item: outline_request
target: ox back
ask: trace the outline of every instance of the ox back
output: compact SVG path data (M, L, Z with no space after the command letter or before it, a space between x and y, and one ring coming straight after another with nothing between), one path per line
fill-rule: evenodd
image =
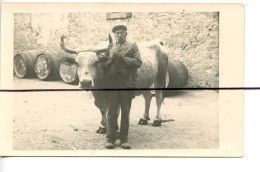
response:
M150 42L145 42L138 44L139 49L141 54L142 64L142 65L137 71L137 77L136 88L149 88L154 84L155 88L165 88L165 83L167 70L168 60L168 53L165 47L162 46L159 41L148 41ZM95 82L95 89L102 89L106 88L107 80L106 75L108 71L105 72L101 64L99 64L96 68L97 70L95 79L94 84ZM92 91L93 95L95 98L95 105L100 109L105 109L107 105L106 95L105 91ZM135 91L135 95L137 96L143 94L143 91Z
M165 83L167 70L168 60L168 52L165 47L160 44L160 41L156 40L153 41L145 42L138 44L139 49L141 54L142 64L142 65L137 71L137 82L136 87L139 88L149 88L154 84L155 88L165 88ZM137 96L141 94L141 92L137 92Z

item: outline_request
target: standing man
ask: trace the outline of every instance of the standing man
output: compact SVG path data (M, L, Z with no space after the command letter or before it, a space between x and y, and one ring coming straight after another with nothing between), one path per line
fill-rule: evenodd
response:
M127 27L123 25L118 25L113 28L112 31L115 35L116 41L112 48L109 52L110 56L108 57L113 59L113 63L115 63L116 72L112 80L111 88L116 90L111 91L107 91L108 104L107 125L107 132L106 137L107 139L106 148L111 149L115 147L117 123L117 118L118 106L121 110L121 118L119 138L121 142L120 144L122 148L126 149L130 149L130 146L128 142L129 120L131 106L132 100L134 96L134 90L119 90L122 89L132 89L136 87L137 68L141 68L142 62L139 50L137 44L126 41L127 33Z

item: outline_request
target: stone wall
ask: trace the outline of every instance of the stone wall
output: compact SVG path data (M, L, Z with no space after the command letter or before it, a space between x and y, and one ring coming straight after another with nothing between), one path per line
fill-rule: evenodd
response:
M188 69L190 76L187 87L218 87L219 83L219 17L217 12L193 12L191 13L185 12L145 13L133 13L131 18L111 20L107 20L106 13L44 13L27 14L23 13L15 14L14 19L14 53L27 49L60 50L59 44L61 35L65 34L70 38L67 43L71 48L86 47L92 47L96 45L101 41L106 40L112 27L117 24L126 24L128 27L128 39L138 42L160 38L169 50L169 57L183 62Z

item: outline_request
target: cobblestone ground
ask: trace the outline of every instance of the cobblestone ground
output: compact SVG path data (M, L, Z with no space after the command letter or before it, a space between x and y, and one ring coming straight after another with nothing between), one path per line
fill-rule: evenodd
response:
M98 128L101 118L99 111L94 105L93 95L89 92L83 91L67 91L65 92L19 92L14 94L13 129L13 148L16 150L73 150L104 149L105 139L105 135L96 134L95 131ZM152 127L152 122L156 112L155 98L152 99L150 114L151 120L147 126L141 126L137 124L144 111L144 101L142 96L137 97L133 100L131 112L129 139L132 149L176 149L217 148L219 135L218 131L218 93L215 91L202 91L191 90L187 91L177 91L174 96L165 98L161 111L163 122L161 127ZM40 81L36 79L20 79L14 78L14 89L36 89L40 88L65 89L77 89L77 86L64 84L62 81ZM121 149L119 146L115 149Z

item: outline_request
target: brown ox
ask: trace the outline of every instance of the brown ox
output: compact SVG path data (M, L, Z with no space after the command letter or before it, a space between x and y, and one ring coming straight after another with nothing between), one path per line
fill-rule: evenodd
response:
M165 83L167 70L168 60L168 53L161 41L157 40L153 41L145 42L138 44L139 50L141 54L142 65L137 71L137 79L136 86L139 90L134 91L136 96L143 94L145 101L145 109L144 113L143 118L141 118L138 124L142 125L146 125L150 119L149 116L149 112L152 95L149 90L141 90L149 88L153 85L157 88L165 88ZM113 45L111 36L109 34L109 41L105 42L102 42L94 49L79 51L72 50L66 47L64 43L64 36L61 37L61 48L65 51L69 53L77 54L76 59L67 59L65 62L72 64L76 63L78 67L79 86L84 89L106 89L106 84L110 79L110 74L113 73L113 59L108 59L108 53ZM99 90L101 91L92 91L95 99L95 105L100 109L102 116L101 124L97 132L104 134L106 131L106 122L107 106L106 91ZM152 126L161 126L161 118L160 111L162 100L162 90L155 90L156 101L157 109L157 113Z

